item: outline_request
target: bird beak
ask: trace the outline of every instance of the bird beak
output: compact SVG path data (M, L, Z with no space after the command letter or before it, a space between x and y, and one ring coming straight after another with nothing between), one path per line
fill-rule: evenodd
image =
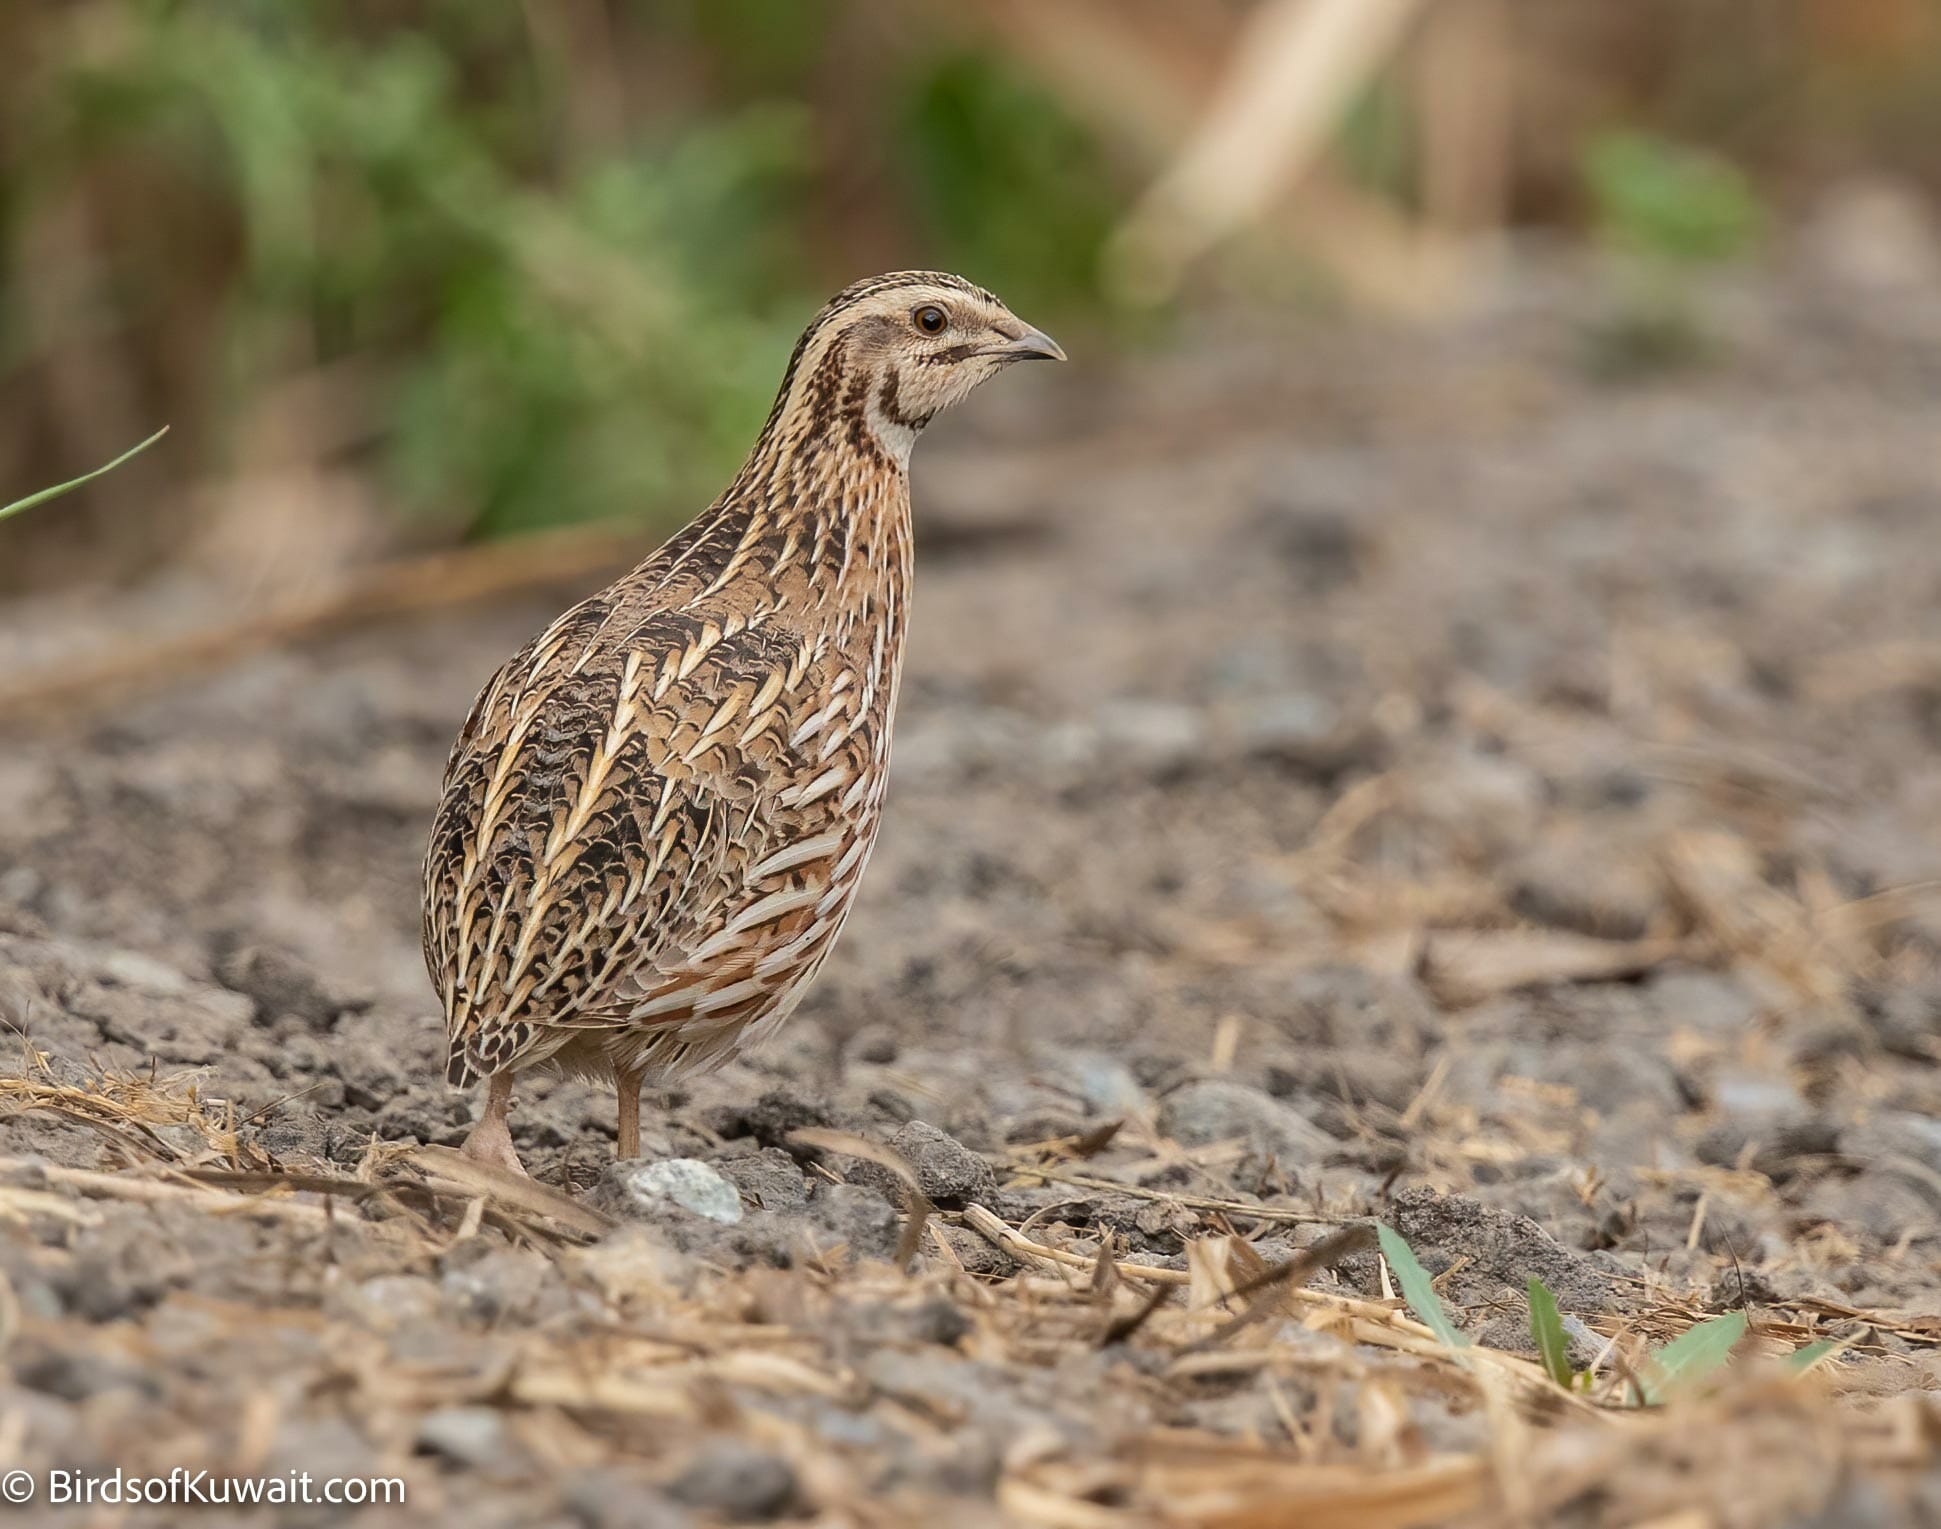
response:
M1050 336L1037 329L1026 326L1023 332L1002 345L991 348L983 353L1011 361L1041 359L1063 361L1067 359L1064 351Z

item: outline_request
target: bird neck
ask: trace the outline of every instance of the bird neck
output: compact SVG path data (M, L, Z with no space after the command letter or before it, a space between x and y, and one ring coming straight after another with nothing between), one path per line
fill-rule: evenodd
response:
M677 564L705 583L718 584L737 570L762 570L785 604L819 613L836 637L872 612L901 619L911 567L912 535L907 470L884 452L861 446L838 417L820 426L798 414L773 419L722 498L669 548Z

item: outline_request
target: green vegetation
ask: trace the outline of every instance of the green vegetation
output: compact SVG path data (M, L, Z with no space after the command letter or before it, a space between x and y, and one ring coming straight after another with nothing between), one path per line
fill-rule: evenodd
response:
M36 410L62 408L42 377L86 331L181 429L180 469L192 478L222 472L264 429L258 411L318 380L350 417L316 421L313 457L350 454L389 501L461 534L492 535L605 516L682 519L718 490L763 417L789 345L814 304L857 270L818 258L837 188L855 203L854 178L825 129L848 60L820 9L765 0L575 9L605 29L588 38L550 9L434 0L404 26L365 5L306 0L129 0L50 13L30 27L40 68L26 77L0 128L10 176L0 197L0 268L26 278L0 283L0 377ZM874 58L843 104L849 139L895 145L899 161L883 186L902 203L849 208L875 226L910 229L906 262L959 267L1056 322L1061 308L1089 301L1096 254L1114 199L1094 144L1057 102L1000 59L939 41ZM25 441L75 434L17 414ZM49 316L48 292L73 299ZM671 100L652 81L681 81Z
M1531 1333L1546 1372L1553 1381L1566 1389L1573 1389L1577 1378L1568 1358L1568 1338L1554 1294L1534 1275L1526 1282Z
M1747 1330L1747 1316L1742 1310L1696 1324L1649 1356L1640 1378L1643 1402L1657 1406L1678 1395L1688 1393L1724 1370L1732 1351Z
M98 468L61 484L39 491L0 507L0 521L9 517L61 496L115 469L162 438L169 429L165 425L145 440Z
M1615 132L1593 139L1584 160L1586 183L1592 201L1597 235L1609 246L1664 267L1695 267L1731 261L1748 253L1764 226L1764 211L1748 179L1738 168L1719 157L1636 132Z
M1098 148L1053 95L1021 78L995 54L953 53L939 59L912 82L895 136L908 195L937 246L960 250L967 271L1005 272L1006 297L1024 311L1057 310L1096 301L1099 257L1119 204Z
M1468 1346L1472 1340L1457 1330L1444 1309L1429 1277L1401 1235L1382 1223L1377 1229L1380 1248L1402 1288L1404 1297L1417 1318L1430 1327L1444 1344L1454 1349Z
M1658 1406L1694 1392L1721 1375L1748 1328L1748 1316L1742 1310L1698 1323L1644 1358L1630 1394L1638 1405ZM1411 1311L1448 1347L1460 1351L1473 1343L1455 1327L1435 1290L1432 1280L1404 1239L1389 1226L1377 1224L1378 1243ZM1574 1371L1568 1356L1569 1338L1555 1296L1541 1280L1532 1275L1527 1282L1530 1332L1548 1378L1565 1390L1589 1391L1593 1374ZM1785 1359L1786 1370L1796 1375L1808 1372L1841 1346L1824 1340L1803 1346Z
M1584 184L1591 204L1594 236L1616 264L1620 298L1618 312L1596 333L1598 369L1614 375L1642 374L1699 359L1712 341L1696 280L1704 270L1745 257L1756 245L1767 219L1750 181L1736 166L1716 156L1635 131L1606 133L1592 140L1583 159Z

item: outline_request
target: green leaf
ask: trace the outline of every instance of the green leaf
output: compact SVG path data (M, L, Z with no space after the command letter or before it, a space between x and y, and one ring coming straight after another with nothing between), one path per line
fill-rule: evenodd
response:
M1697 1324L1663 1347L1646 1362L1641 1379L1645 1402L1655 1406L1693 1387L1720 1371L1747 1329L1746 1313L1737 1312Z
M1449 1347L1459 1349L1469 1346L1472 1341L1456 1329L1443 1308L1430 1279L1403 1238L1387 1225L1378 1223L1377 1230L1381 1252L1394 1272L1407 1302L1417 1317L1433 1330L1438 1338Z
M1584 157L1584 172L1602 238L1615 246L1676 265L1695 266L1731 260L1746 253L1759 235L1765 212L1747 176L1732 163L1704 151L1637 132L1603 133L1592 140Z
M43 490L0 508L0 521L60 496L111 471L156 442L168 432L169 426L164 426L146 440L104 465L70 481Z
M1537 1277L1530 1276L1527 1287L1530 1328L1544 1368L1554 1382L1567 1389L1573 1384L1573 1371L1568 1356L1568 1340L1554 1294Z
M1784 1358L1782 1365L1786 1372L1796 1376L1806 1374L1817 1366L1822 1359L1842 1348L1844 1344L1830 1339L1816 1341L1803 1346Z

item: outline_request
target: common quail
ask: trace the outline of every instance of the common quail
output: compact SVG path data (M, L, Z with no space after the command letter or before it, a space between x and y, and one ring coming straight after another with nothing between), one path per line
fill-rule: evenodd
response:
M619 1156L638 1155L640 1086L717 1067L784 1021L835 944L878 831L908 611L912 538L907 464L920 429L1010 362L1064 354L989 293L952 274L904 271L859 282L836 294L800 337L759 440L721 498L638 567L557 618L496 672L475 700L449 758L424 868L424 951L446 1018L450 1084L489 1080L485 1110L463 1146L472 1157L522 1172L506 1123L515 1075L541 1065L617 1084Z

